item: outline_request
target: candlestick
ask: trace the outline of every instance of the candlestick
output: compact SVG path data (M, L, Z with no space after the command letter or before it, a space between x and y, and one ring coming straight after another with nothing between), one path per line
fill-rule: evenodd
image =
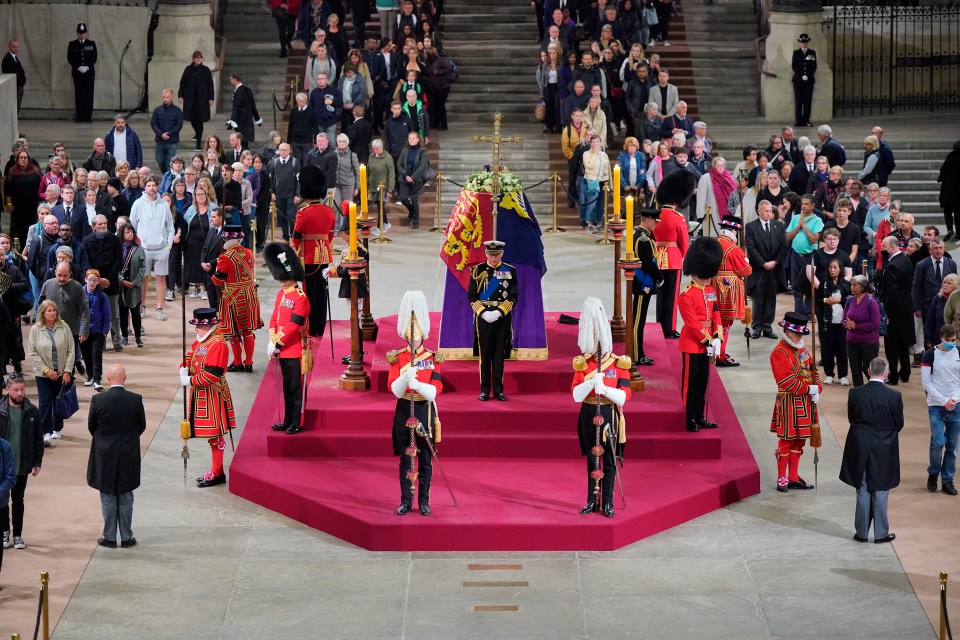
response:
M621 193L621 168L618 163L613 169L613 204L615 215L615 220L619 222L621 218L620 215Z
M626 196L626 252L627 260L634 260L634 200L633 196Z
M368 194L367 171L365 164L359 164L359 173L361 204L361 219L366 220L368 209Z
M356 203L350 201L349 206L349 256L351 260L356 260L358 256L357 247L358 238L357 237L357 218Z

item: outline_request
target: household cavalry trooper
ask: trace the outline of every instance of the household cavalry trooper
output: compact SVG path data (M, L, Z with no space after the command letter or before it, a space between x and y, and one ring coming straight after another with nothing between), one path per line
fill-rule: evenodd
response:
M587 501L580 514L599 512L610 519L614 516L613 495L617 469L617 460L622 458L626 437L622 406L631 397L630 376L631 359L627 356L618 356L612 352L612 339L609 321L600 300L589 296L583 303L579 323L578 346L582 354L573 359L574 374L571 388L574 401L581 404L578 422L578 432L581 454L587 457Z
M394 455L399 455L399 477L401 492L401 503L396 512L400 517L411 511L416 487L419 510L422 516L429 516L431 512L429 501L432 476L432 449L441 441L441 428L435 401L443 386L440 371L442 356L424 348L424 341L429 338L430 320L426 299L422 291L407 291L402 298L397 321L397 332L408 344L404 349L389 351L386 356L389 365L388 384L397 401L393 422L392 437Z
M717 296L709 282L717 273L722 257L722 250L719 242L711 237L706 236L695 239L683 261L683 273L693 278L680 294L678 308L684 323L678 346L682 356L682 396L686 410L686 429L693 433L705 428L717 428L717 424L708 420L706 414L706 393L712 361L719 352L722 333L722 324L717 302Z
M475 351L480 357L480 387L479 400L484 401L489 399L491 392L497 400L506 401L503 382L504 362L511 352L512 338L512 311L518 300L518 284L516 268L501 261L505 243L494 240L484 242L486 261L473 267L468 289L468 299L475 314Z
M746 315L746 289L743 279L752 274L752 269L743 250L738 244L738 235L743 229L741 219L733 215L725 215L720 222L721 234L718 239L723 251L723 255L718 273L713 281L713 287L717 294L723 329L720 351L716 361L717 367L735 367L741 364L726 353L730 329L735 320L743 320Z
M634 243L634 254L641 264L635 272L632 284L634 298L633 323L634 353L630 355L638 365L653 366L653 359L646 357L644 349L644 335L649 301L663 281L663 274L658 265L656 258L656 247L653 237L653 231L659 221L660 211L653 209L641 209L639 213L640 219Z
M307 331L310 303L299 285L304 276L304 269L300 260L293 248L283 243L276 242L267 244L263 251L264 260L273 278L279 282L281 287L276 296L274 308L269 321L269 342L267 348L268 357L275 358L281 373L284 410L282 421L270 427L275 431L283 431L289 434L299 433L302 429L304 375L310 370L311 359Z
M297 211L293 229L291 244L302 259L305 271L303 287L310 303L309 336L323 337L327 318L328 285L325 275L333 257L332 248L336 218L334 210L322 203L327 191L327 180L322 169L316 166L306 166L299 173L300 196L307 204Z
M222 288L219 304L220 334L232 345L233 363L227 367L227 372L252 372L255 341L254 331L263 327L260 310L260 305L254 276L255 260L253 253L240 244L244 236L242 225L225 225L220 234L224 241L224 251L219 256L211 279L215 285Z
M193 311L193 317L189 322L196 327L196 338L186 355L179 372L182 386L189 388L189 438L207 438L211 449L211 469L197 480L198 487L204 488L226 483L226 477L223 462L226 443L223 436L235 427L235 415L230 390L225 376L229 352L226 342L218 329L219 319L215 310L211 308L198 308Z
M778 390L769 431L776 433L779 439L776 455L778 471L777 491L784 492L794 489L814 489L813 485L806 482L799 476L798 469L804 445L804 440L812 436L814 428L819 426L817 405L822 387L818 370L810 353L805 348L802 337L810 333L808 316L794 312L787 312L779 325L783 330L783 336L773 349L770 356L771 369Z
M693 174L687 171L674 171L664 178L657 189L656 200L661 207L659 220L654 230L654 237L657 253L656 257L659 268L663 274L663 282L658 293L656 308L656 320L660 323L664 337L671 339L681 337L677 330L677 309L681 270L690 243L687 219L680 210L687 206L695 190L697 181Z

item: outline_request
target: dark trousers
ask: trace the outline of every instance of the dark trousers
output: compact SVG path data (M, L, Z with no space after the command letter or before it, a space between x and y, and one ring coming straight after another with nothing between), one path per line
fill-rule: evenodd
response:
M641 358L645 357L644 346L644 334L648 309L652 292L648 293L638 293L633 296L633 341L634 349L631 357L635 363Z
M908 382L911 371L910 345L900 336L900 332L891 327L885 337L884 335L884 346L885 354L889 363L889 383Z
M489 394L492 390L493 394L504 393L503 377L506 345L510 336L512 316L506 314L491 324L477 316L475 320L476 324L480 361L480 391Z
M92 121L92 117L94 98L94 85L95 79L92 69L85 74L74 73L73 78L75 93L75 112L76 120L80 122L88 122Z
M945 224L948 232L954 232L954 219L955 207L952 205L944 205L943 208L943 212Z
M183 272L182 261L183 248L182 243L174 243L171 248L168 259L168 274L165 278L167 289L169 291L173 291L181 285Z
M301 427L302 403L302 393L301 360L297 358L277 358L282 377L284 408L284 424L291 426L296 425Z
M142 320L139 306L131 308L124 305L121 299L120 306L120 324L122 337L127 338L129 334L128 313L132 322L135 339L140 339L142 331ZM213 305L213 295L210 291L208 295L211 301L211 305L215 310L217 307Z
M91 333L85 341L81 343L80 348L84 362L86 366L88 378L98 382L102 380L103 362L103 354L106 338L105 334L101 333Z
M220 292L220 288L213 284L210 274L212 272L207 272L205 279L205 290L208 295L208 301L209 307L219 311Z
M752 328L753 332L771 331L775 319L776 303L776 283L771 283L767 285L759 285L755 287L751 298L753 315L752 320Z
M204 123L203 116L201 112L201 108L200 100L195 100L192 106L192 110L189 116L190 123L195 132L194 139L196 142L195 148L198 150L202 148Z
M846 343L846 330L842 324L831 323L829 326L820 330L821 352L825 375L833 378L835 370L839 377L846 377L848 372L848 363Z
M568 159L568 181L567 190L568 200L575 203L579 201L578 189L579 163L576 157L572 159Z
M868 371L868 366L870 361L878 356L879 352L879 342L866 344L847 342L847 354L849 362L852 381L854 387L862 386L864 383L864 376Z
M560 120L559 97L558 83L548 83L546 87L545 96L545 102L546 112L544 124L547 129L551 131L558 131L561 127Z
M282 234L283 240L288 241L293 230L297 210L295 205L293 196L285 197L278 196L275 201L277 212L276 214L277 222Z
M433 100L430 105L430 109L434 112L431 115L431 126L435 125L439 130L448 126L446 103L450 93L450 87L445 88L435 88L433 95Z
M682 397L686 410L686 417L687 421L704 419L706 406L705 397L711 364L708 357L705 353L701 354L682 353Z
M17 100L17 113L19 114L21 108L24 91L24 85L18 85L16 90Z
M410 480L406 477L408 472L412 470L413 459L404 453L404 449L409 446L410 431L405 425L406 420L409 416L409 400L398 399L394 421L394 429L398 432L395 436L402 445L399 464L399 477L401 489L401 500L403 504L412 505L413 501L413 490ZM432 458L428 444L422 436L416 435L418 465L417 488L418 505L428 505L432 475ZM414 413L427 432L427 424L432 414L429 403L425 401L415 402Z
M256 209L256 229L255 238L257 252L261 251L266 241L268 232L270 225L270 204L265 205L258 205Z
M811 108L814 85L812 81L805 82L801 80L794 81L795 105L795 123L802 125L811 121Z
M602 457L602 468L604 476L601 480L601 505L612 505L616 472L614 451L617 444L608 438L606 443L603 442L602 432L603 426L601 426L601 433L600 446L604 446L604 453ZM579 419L580 437L582 442L589 443L591 447L596 443L597 434L593 419L596 413L596 405L582 402ZM591 475L597 466L597 458L589 453L586 455L587 469L587 504L596 502L594 492L596 484ZM616 425L612 405L600 404L600 412L604 419L604 424Z
M17 537L22 537L22 533L24 513L24 498L25 490L30 474L16 475L16 483L11 490L11 504L3 506L0 510L0 531L7 532L11 532L11 511L12 513L12 536Z
M281 18L275 18L277 24L281 55L286 55L294 34L295 19L288 14Z
M676 330L677 299L680 281L680 270L669 269L662 271L664 279L658 291L656 307L656 320L661 326L664 336Z
M322 270L329 265L324 264L319 265L305 265L306 273L304 284L305 293L310 304L309 319L309 336L323 337L327 320L327 301L329 293L327 281L322 277Z
M408 209L408 220L411 222L415 221L419 222L419 194L421 189L422 183L416 181L413 183L408 183L402 179L398 183L396 195L398 204L401 204Z
M44 435L63 430L63 418L58 415L55 407L56 399L60 392L62 386L61 379L53 380L37 375L36 380L38 395L38 411L40 424Z

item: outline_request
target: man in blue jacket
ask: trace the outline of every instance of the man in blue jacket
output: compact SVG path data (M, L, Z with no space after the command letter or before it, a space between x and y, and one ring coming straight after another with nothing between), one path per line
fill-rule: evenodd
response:
M151 117L151 127L155 133L156 155L156 160L161 173L167 173L170 161L177 153L177 147L179 140L179 134L183 124L183 111L173 103L174 95L173 89L164 89L162 93L163 103L155 109Z
M104 137L106 150L111 153L118 164L122 161L127 161L130 166L131 170L138 170L143 164L142 146L138 135L134 130L126 125L126 117L118 114L114 118L115 125Z
M329 85L329 78L325 72L319 72L317 80L317 87L310 92L309 105L313 111L319 132L327 134L328 140L335 139L337 134L336 130L339 117L343 107L342 95L336 88Z

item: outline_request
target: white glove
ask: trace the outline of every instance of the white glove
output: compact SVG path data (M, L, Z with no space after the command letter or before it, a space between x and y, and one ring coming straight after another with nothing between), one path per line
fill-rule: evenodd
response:
M492 323L497 321L501 315L499 310L490 310L482 313L481 318L487 322Z
M326 280L329 280L329 276L330 268L329 266L323 269L321 273L323 278Z
M714 354L719 355L721 351L722 342L720 338L715 338L711 343L713 350Z
M81 73L86 73L89 69L89 67L85 65L81 66L76 69Z
M816 385L809 385L808 390L808 394L812 396L815 395L819 395L819 387Z
M256 126L261 126L263 123L263 119L261 118L255 122Z
M706 355L710 358L714 358L715 356L715 351L712 345L708 345L706 348Z
M226 123L227 127L230 128L237 129L238 127L237 123L232 120L228 120Z
M814 404L818 404L820 396L819 392L815 393L811 393L811 399Z
M407 385L410 390L415 391L419 391L423 384L419 380L415 379L409 381Z
M267 355L272 358L278 351L276 343L272 342L267 342Z
M601 396L606 397L607 395L608 388L603 382L601 378L597 377L598 382L594 384L594 390L597 396Z
M185 367L181 367L179 370L181 385L186 387L190 385L190 379L189 370Z
M404 372L404 376L408 383L417 380L417 368L411 367Z

